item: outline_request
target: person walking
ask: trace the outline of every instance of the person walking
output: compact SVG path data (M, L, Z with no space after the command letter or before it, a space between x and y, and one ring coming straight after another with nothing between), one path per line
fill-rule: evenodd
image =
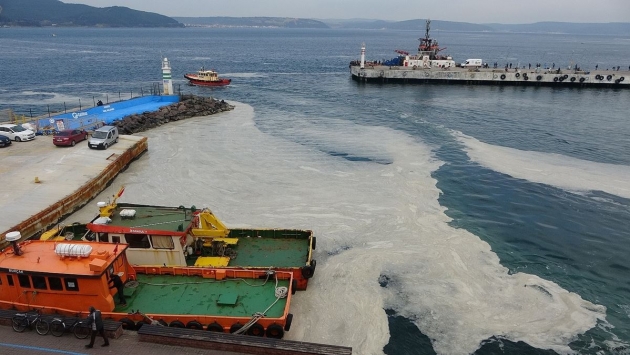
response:
M91 339L89 344L85 345L86 348L92 348L94 344L97 332L103 337L104 343L100 346L104 347L109 346L109 342L104 332L104 327L100 310L96 310L92 305L89 309L90 313L88 317L87 323L91 330Z
M124 296L124 284L119 274L112 274L111 276L110 283L113 283L113 286L110 286L110 290L112 288L116 288L118 293L119 301L122 306L126 306L126 300Z

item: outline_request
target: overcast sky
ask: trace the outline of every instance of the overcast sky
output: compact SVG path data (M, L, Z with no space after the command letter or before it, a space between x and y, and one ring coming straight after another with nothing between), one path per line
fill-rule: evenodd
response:
M132 9L158 13L172 17L211 17L215 16L244 17L260 16L323 19L346 19L357 18L391 20L395 21L428 18L440 20L480 23L530 23L542 21L575 22L630 22L630 0L428 0L408 0L398 1L376 0L151 0L61 0L66 3L79 3L97 7L124 6Z

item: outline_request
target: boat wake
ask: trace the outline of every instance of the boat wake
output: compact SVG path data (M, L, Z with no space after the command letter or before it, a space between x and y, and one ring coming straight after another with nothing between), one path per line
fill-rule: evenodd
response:
M468 231L451 227L449 218L438 201L440 192L432 175L442 164L433 155L430 147L403 133L386 128L355 125L346 121L321 117L306 123L288 114L256 118L253 107L233 101L236 109L227 113L171 123L147 132L152 150L132 164L96 201L105 200L123 183L128 187L120 201L175 206L193 204L210 207L229 227L288 228L313 229L318 239L315 257L318 261L317 274L309 283L309 289L294 296L291 308L296 317L285 339L353 346L355 354L381 354L389 339L387 308L411 320L431 339L437 354L469 354L479 348L482 342L494 336L564 353L571 352L567 344L605 318L605 307L593 304L549 281L524 273L509 274L489 245ZM88 206L69 218L68 222L91 217L95 206ZM260 130L259 120L275 120L274 124L264 124L265 131ZM385 288L379 282L384 274L389 280ZM273 127L283 127L283 134L275 134ZM368 159L347 159L349 155Z
M529 151L524 151L512 148L497 146L485 143L459 132L452 132L457 140L463 144L468 155L471 160L483 166L498 172L517 178L553 186L572 192L583 194L589 191L600 191L625 198L630 198L630 182L627 177L630 176L630 166L600 163L574 158L558 154Z

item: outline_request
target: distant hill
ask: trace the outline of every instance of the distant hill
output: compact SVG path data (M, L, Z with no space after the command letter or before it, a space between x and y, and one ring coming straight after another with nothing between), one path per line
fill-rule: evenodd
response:
M367 20L355 19L350 20L321 20L332 28L359 29L387 29L424 31L426 23L426 19L418 19L402 21ZM458 22L435 20L431 20L431 30L454 31L470 32L477 31L496 31L491 27L485 25L462 22Z
M541 22L529 24L477 24L462 22L431 20L431 30L443 31L466 32L502 32L547 33L587 34L606 35L628 35L630 32L630 23L575 23L553 22ZM333 19L323 19L322 21L332 28L359 29L387 29L424 31L426 19L419 19L403 21L393 21L358 19L339 20Z
M630 31L630 23L576 23L554 22L540 22L529 24L486 24L497 31L507 32L536 33L558 33L581 34L614 35L627 35Z
M322 22L317 20L295 18L273 17L174 17L174 19L188 26L219 27L270 27L293 28L329 28L329 26Z
M153 13L134 10L124 7L112 7L100 8L78 4L66 4L57 0L0 0L0 25L17 26L61 26L114 27L184 27L180 23L169 17Z

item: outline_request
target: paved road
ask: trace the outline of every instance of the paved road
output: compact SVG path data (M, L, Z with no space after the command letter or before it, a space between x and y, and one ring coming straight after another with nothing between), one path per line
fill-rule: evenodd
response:
M97 337L94 348L88 349L84 347L90 339L80 340L69 334L59 337L55 337L51 335L41 336L34 331L27 330L23 333L15 333L10 326L0 326L0 354L5 355L52 355L56 354L67 355L110 354L120 355L124 354L143 355L172 355L177 354L198 355L243 355L239 353L200 349L139 342L136 332L125 332L119 339L110 339L110 347L101 347L102 339Z

